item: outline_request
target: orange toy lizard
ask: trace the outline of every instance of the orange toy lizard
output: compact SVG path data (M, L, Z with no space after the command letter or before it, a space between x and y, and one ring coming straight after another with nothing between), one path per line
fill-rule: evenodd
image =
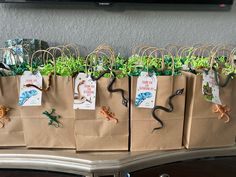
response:
M10 122L10 118L6 117L7 113L10 109L11 108L8 108L2 105L0 105L0 128L4 128L6 122Z
M109 122L112 118L113 119L117 122L115 123L118 123L118 119L116 117L115 119L115 114L111 112L109 107L103 106L102 107L100 113L103 117L104 116Z
M225 123L228 123L230 120L229 111L230 113L230 108L225 105L221 105L215 104L213 107L213 112L216 113L220 113L219 117L217 118L220 119L226 118Z

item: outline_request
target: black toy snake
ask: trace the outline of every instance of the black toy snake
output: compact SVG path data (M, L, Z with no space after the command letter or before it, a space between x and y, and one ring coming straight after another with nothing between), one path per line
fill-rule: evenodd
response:
M116 80L116 76L115 72L112 72L112 75L114 76L112 76L110 81L107 87L107 90L112 93L113 92L120 92L122 96L122 104L127 107L128 107L128 100L129 99L125 98L125 91L122 89L113 89L112 86L115 82ZM106 74L111 73L111 71L109 70L105 70L107 71L103 71L98 77L96 77L92 75L91 76L92 80L98 80Z
M169 95L168 102L169 108L168 108L161 106L155 106L152 110L152 115L156 121L157 120L160 124L162 126L153 129L153 131L155 131L163 128L164 126L164 125L163 121L159 118L158 117L155 113L156 110L162 110L169 113L172 112L173 112L174 108L173 103L172 105L172 100L175 96L182 95L184 91L184 89L180 89L178 90L173 94L170 96Z
M227 77L224 83L221 83L219 77L217 70L214 68L213 68L215 79L216 82L218 86L223 88L226 87L230 80L231 79L233 79L231 78L235 76L235 74L233 73L229 73L231 74L227 75Z

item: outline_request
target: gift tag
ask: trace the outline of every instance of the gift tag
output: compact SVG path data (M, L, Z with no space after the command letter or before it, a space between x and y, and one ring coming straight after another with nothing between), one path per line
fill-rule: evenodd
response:
M91 110L95 110L96 102L96 81L93 81L90 75L83 73L79 73L75 80L74 97L74 109L82 109Z
M219 87L216 82L215 79L215 74L213 70L211 70L207 73L204 72L203 75L202 92L204 96L205 100L216 104L220 104L220 105L222 104L220 99L219 92Z
M42 77L40 73L33 74L29 71L25 71L21 77L20 80L20 93L19 100L18 104L21 106L41 106L42 102L42 92L36 88L32 87L26 87L27 84L31 84L36 86L40 88L42 88Z
M149 76L148 72L141 72L141 75L138 77L137 84L136 94L135 105L136 106L140 108L151 108L151 109L155 106L155 102L157 85L157 78L155 75L151 76Z
M184 71L188 71L190 68L187 64L184 64L183 63L182 68Z

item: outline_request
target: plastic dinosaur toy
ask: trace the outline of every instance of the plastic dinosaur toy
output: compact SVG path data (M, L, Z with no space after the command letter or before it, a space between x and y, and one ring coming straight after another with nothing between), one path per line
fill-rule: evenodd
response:
M8 108L2 105L0 105L0 128L4 128L6 122L10 122L10 118L6 117L6 116L8 112L9 110L10 112L10 108Z
M118 123L118 119L116 118L114 113L111 112L109 107L103 106L102 107L100 113L102 116L103 116L109 121L112 119L116 121L116 123Z
M225 123L228 123L230 120L229 111L230 113L230 108L225 105L221 105L215 104L213 108L213 112L215 113L219 113L220 114L218 118L219 119L223 119L223 118L227 119L225 121Z
M49 120L48 125L52 125L56 127L57 128L58 128L63 125L59 122L59 120L58 119L62 117L60 115L56 115L55 113L55 109L51 109L53 110L51 112L45 111L43 113Z

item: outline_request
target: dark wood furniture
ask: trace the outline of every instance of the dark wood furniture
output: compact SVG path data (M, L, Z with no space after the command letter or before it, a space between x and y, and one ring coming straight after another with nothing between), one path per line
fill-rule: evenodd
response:
M131 177L236 177L236 157L229 157L225 158L210 158L206 159L190 160L162 165L155 167L146 169L131 173L130 174Z
M103 152L97 153L76 153L73 151L48 150L9 149L7 150L1 149L0 152L0 177L79 177L83 176L88 177L126 177L130 175L132 177L236 177L236 146L232 147L211 149L192 150L162 151L140 152L111 152L107 153Z

